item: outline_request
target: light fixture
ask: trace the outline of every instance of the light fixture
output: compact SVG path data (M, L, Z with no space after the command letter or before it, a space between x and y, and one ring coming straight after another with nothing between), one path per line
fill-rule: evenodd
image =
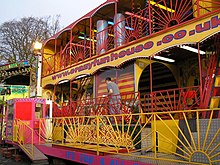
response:
M128 15L141 19L145 21L152 22L152 20L149 20L149 19L138 15L130 12L125 12L126 15Z
M158 6L160 8L170 12L173 13L176 11L174 10L160 4L155 3L157 2L151 1L150 0L150 4L153 5Z
M57 84L62 84L70 81L68 80L62 80Z
M85 39L89 41L91 41L89 40L96 42L97 42L97 40L89 39L91 38L87 38ZM80 36L78 36L79 39L83 39L84 41L85 37L81 36Z
M42 48L42 43L41 43L37 41L34 43L34 49L37 50L41 50Z
M160 60L170 62L175 62L175 60L168 58L160 56L155 55L154 57L153 55L154 58Z
M125 25L125 29L133 31L131 30L135 30L133 28L126 26ZM114 26L114 22L108 21L108 24Z
M204 54L206 54L205 51L200 50L199 52L198 49L188 46L183 45L179 47L181 48L195 53L199 53L203 55Z
M114 37L114 35L112 34L108 34L108 36ZM93 32L97 33L97 30L94 29ZM81 32L79 33L85 35L85 33L83 32ZM82 38L83 37L80 38L81 40ZM87 40L89 40L88 38ZM84 39L85 38L83 38L83 39Z
M82 78L89 76L84 74L82 75L80 75L75 78L75 80Z

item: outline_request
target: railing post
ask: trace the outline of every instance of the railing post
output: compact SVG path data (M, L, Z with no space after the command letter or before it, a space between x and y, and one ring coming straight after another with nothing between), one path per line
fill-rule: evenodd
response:
M96 132L97 136L97 155L99 155L99 139L100 141L99 136L99 117L100 116L96 115L96 128L97 134Z
M64 118L62 116L62 134L63 132L62 137L63 137L62 140L62 144L64 144L64 140L65 136L64 138L65 131L64 126Z
M148 6L148 10L149 24L149 35L153 34L152 33L152 29L151 22L152 22L151 17L151 4L149 2L150 1L146 2L147 3L149 3Z
M39 129L38 140L38 144L40 144L40 140L41 130L41 120L43 119L39 119Z
M31 131L32 135L31 139L32 137L31 144L31 148L32 156L34 159L34 146L33 148L34 142L34 132L32 128Z
M154 159L158 158L157 157L157 145L156 147L157 143L157 138L156 125L156 115L154 112L153 117L154 129L153 127L154 131L153 129L154 143L153 141L154 144Z

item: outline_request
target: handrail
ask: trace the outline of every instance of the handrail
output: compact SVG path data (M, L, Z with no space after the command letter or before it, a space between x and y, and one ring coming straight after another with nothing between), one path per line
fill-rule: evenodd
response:
M98 156L101 153L113 154L117 157L124 158L128 156L131 158L142 158L175 162L180 162L194 164L198 164L198 162L205 164L213 164L220 161L219 155L219 151L216 146L218 145L218 136L220 135L219 128L217 127L219 119L213 114L219 112L220 108L214 109L184 110L160 112L142 113L128 114L106 115L87 116L63 117L57 117L52 119L52 139L47 143L56 143L56 145L67 145L76 148L80 147L82 149L95 151ZM201 119L201 114L205 112L210 114L209 118ZM206 159L198 160L197 154L199 153L207 157ZM169 116L169 119L163 119L164 115ZM123 120L128 116L129 120ZM192 114L193 118L188 115ZM174 158L178 156L178 160Z
M17 132L14 133L14 136L16 133L16 137L15 141L17 141L20 146L28 155L29 156L32 158L34 158L34 132L32 128L27 124L28 123L19 119L15 119L14 122L14 128L18 128L13 130Z
M73 101L68 105L66 106L62 106L58 107L57 104L53 104L54 108L53 115L54 117L71 116L82 116L99 115L103 115L112 114L111 111L113 112L122 113L129 113L140 112L140 109L137 108L140 107L140 93L138 92L128 92L123 94L113 96L115 101L113 103L111 102L112 98L106 97L99 97L95 98L87 99L86 98L81 100Z
M199 108L200 103L199 86L192 86L190 87L178 88L166 90L156 91L152 92L151 96L150 94L148 94L144 95L144 109L143 107L144 112L148 112L167 111L173 111L181 109L190 109Z
M220 2L203 0L182 0L175 3L167 4L167 1L163 0L156 1L158 2L150 1L149 5L142 9L138 9L138 11L134 13L126 14L125 18L115 24L110 24L108 28L98 32L94 29L92 29L92 39L86 38L79 42L78 40L79 34L75 34L72 38L67 44L62 52L57 52L53 59L54 63L50 66L54 67L51 72L45 73L47 71L43 71L44 76L54 73L69 67L83 61L88 59L95 55L101 55L96 49L100 50L105 49L105 52L112 50L136 40L143 38L147 36L151 36L158 32L162 31L166 31L169 29L201 16L206 15L211 12L219 11L220 6ZM106 31L108 34L108 40L100 43L100 48L98 49L97 42L96 42L98 34L105 34ZM117 39L114 38L116 35L122 44L117 44ZM119 26L119 23L125 25L125 29ZM63 58L63 60L58 60L55 56ZM165 6L166 10L163 8L160 6ZM76 42L72 39L77 38ZM93 51L93 54L88 54ZM90 42L92 42L92 48Z

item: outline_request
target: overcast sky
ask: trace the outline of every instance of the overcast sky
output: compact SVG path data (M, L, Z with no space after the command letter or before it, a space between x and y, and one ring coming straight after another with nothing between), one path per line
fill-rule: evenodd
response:
M73 22L93 9L106 1L107 0L0 0L0 24L4 23L2 22L10 21L14 19L19 19L23 17L27 17L31 16L36 17L53 16L60 15L60 24L62 28L67 26Z

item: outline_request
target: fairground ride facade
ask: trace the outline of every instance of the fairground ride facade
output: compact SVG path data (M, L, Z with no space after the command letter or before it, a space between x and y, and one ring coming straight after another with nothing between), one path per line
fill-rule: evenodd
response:
M172 164L220 164L220 135L219 122L220 114L219 110L220 88L220 59L219 55L220 47L220 2L216 0L157 0L153 1L147 0L108 0L59 32L44 43L42 53L42 80L43 98L53 101L51 119L44 118L40 119L37 129L33 128L34 135L39 136L39 142L34 144L45 155L86 164L133 164L137 165L148 164L159 164L167 161ZM105 82L105 77L110 77L118 84L120 91L120 96L115 96L117 101L113 104L106 96L107 90ZM24 141L18 140L17 142L25 148ZM34 150L30 155L34 159ZM18 125L18 130L23 128ZM114 110L114 114L109 113Z

